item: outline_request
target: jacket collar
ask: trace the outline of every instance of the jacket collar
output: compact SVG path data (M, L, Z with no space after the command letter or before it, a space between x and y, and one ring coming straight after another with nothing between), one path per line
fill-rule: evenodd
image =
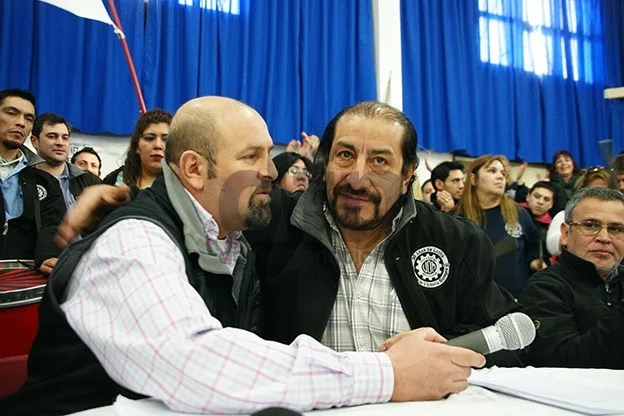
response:
M207 238L205 234L203 225L191 200L189 195L186 191L178 178L166 161L163 161L162 170L167 194L175 211L183 224L183 231L186 249L190 253L195 253L199 256L198 261L199 266L205 271L217 274L230 274L230 270L221 260L218 254L207 245ZM241 256L245 257L250 247L242 235L240 238L241 246Z
M291 216L291 224L297 228L307 233L319 241L330 250L332 250L330 236L330 225L325 217L326 195L326 187L325 182L315 181L310 186L302 195L298 200ZM403 205L403 209L401 217L393 233L397 233L416 217L417 213L416 209L416 205L409 191Z
M86 172L81 169L75 165L69 162L67 162L68 169L69 173L69 177L72 178L80 176L85 174Z
M584 280L595 285L601 285L605 284L604 279L597 272L594 264L584 259L573 254L564 248L560 257L557 263L570 271L569 275L580 280ZM614 276L609 282L615 282L621 280L624 274L624 268L620 265L616 270Z
M38 164L46 162L39 156L24 145L23 144L20 148L20 149L24 155L27 161L27 165L28 167L37 165Z

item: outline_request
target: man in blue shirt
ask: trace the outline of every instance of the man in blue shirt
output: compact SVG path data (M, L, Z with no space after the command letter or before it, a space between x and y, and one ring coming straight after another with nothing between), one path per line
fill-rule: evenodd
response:
M35 119L35 97L29 92L16 89L0 91L0 186L3 198L0 222L2 229L0 236L0 259L33 259L44 273L50 273L61 250L53 241L56 229L66 211L60 188L55 178L34 166L43 161L23 145L30 133Z
M34 121L31 138L31 143L44 162L37 165L38 168L56 177L60 185L67 209L74 205L78 196L84 188L101 182L97 176L83 170L68 162L70 143L71 126L66 119L59 115L51 113L45 113L38 116Z

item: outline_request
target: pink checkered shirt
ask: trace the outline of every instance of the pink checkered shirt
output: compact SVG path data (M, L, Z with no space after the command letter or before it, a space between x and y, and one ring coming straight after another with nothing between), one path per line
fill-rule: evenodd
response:
M183 256L175 244L161 228L149 222L137 220L123 220L104 232L82 258L70 282L66 300L61 306L71 326L93 352L113 380L130 390L161 400L172 409L189 413L246 414L271 406L285 406L299 411L388 401L393 391L394 380L391 362L385 353L359 352L337 353L304 334L289 345L266 341L247 331L224 327L208 311L201 297L188 283Z

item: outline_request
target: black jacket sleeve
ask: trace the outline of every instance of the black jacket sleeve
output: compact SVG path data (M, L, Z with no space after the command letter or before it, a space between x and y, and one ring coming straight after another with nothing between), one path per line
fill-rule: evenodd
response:
M35 262L38 268L41 263L47 259L60 256L62 249L55 244L55 235L58 227L66 212L66 207L60 186L57 180L52 176L42 171L38 171L36 177L37 185L43 186L47 192L46 198L40 199L39 204L41 223L41 228L39 229L35 251Z
M580 333L576 321L575 314L583 312L573 310L570 290L563 282L543 272L532 277L520 296L520 300L530 317L535 320L538 327L536 339L531 346L527 363L534 366L551 367L596 368L624 369L624 330L624 308L618 306L614 313L601 319L596 326L584 333Z
M456 315L463 321L449 333L442 335L448 338L453 338L494 324L499 318L510 313L520 311L521 307L513 298L510 293L500 287L493 281L495 262L494 250L492 244L485 234L474 225L475 229L466 245L466 249L460 264L460 282L458 286L458 299ZM526 353L522 351L501 351L487 356L487 366L522 366Z
M519 214L519 219L524 231L525 241L525 246L524 250L527 263L527 268L530 267L530 263L534 260L540 258L540 249L541 242L538 230L532 220L528 210L522 207L518 206ZM548 256L548 254L541 253L544 256Z

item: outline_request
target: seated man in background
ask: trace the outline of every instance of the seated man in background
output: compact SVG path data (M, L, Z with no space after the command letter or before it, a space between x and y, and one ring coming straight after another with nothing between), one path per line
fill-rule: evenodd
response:
M553 205L554 199L554 188L549 182L539 181L534 184L527 197L527 201L520 204L529 211L534 224L539 234L541 246L540 258L550 265L549 255L546 244L546 239L549 227L552 221L552 218L549 212Z
M34 122L31 137L32 146L36 149L38 156L45 160L36 167L54 176L58 181L61 188L67 209L74 205L78 197L86 187L101 183L99 177L78 167L67 161L69 153L70 144L71 126L64 117L51 113L45 113L38 116Z
M271 220L270 190L277 173L269 155L273 144L266 125L258 113L242 103L221 97L203 97L181 106L172 123L162 171L150 188L140 192L135 200L115 211L94 234L72 245L63 253L40 306L40 328L29 357L29 380L16 394L0 401L0 409L9 414L59 415L111 404L119 393L135 398L147 396L160 399L172 409L189 413L246 414L265 407L280 405L302 410L382 402L437 399L466 388L471 368L485 364L483 355L440 343L445 340L429 327L405 337L384 352L335 352L308 336L299 336L289 345L266 341L251 332L262 331L261 291L254 265L254 254L240 231L262 228ZM87 201L92 188L78 202ZM282 292L285 299L298 294ZM108 187L118 193L120 188Z
M533 276L521 294L519 301L527 308L527 314L536 321L537 336L529 351L528 364L534 366L624 369L624 287L621 263L624 256L624 195L615 189L586 188L573 195L566 207L561 239L564 249L557 263Z
M44 273L50 273L61 250L54 242L56 229L66 211L65 205L59 184L54 177L35 167L44 161L24 146L25 139L30 135L35 117L35 97L29 92L16 89L0 90L0 180L2 191L2 217L3 230L0 236L0 259L34 260Z
M435 189L435 193L431 195L431 201L434 206L439 209L446 212L452 211L461 198L464 188L464 175L463 171L464 167L461 163L452 161L447 161L439 164L432 170L430 179Z
M101 177L101 172L102 162L100 157L98 153L91 147L85 147L74 153L71 159L71 163L74 164L83 170L90 172L98 177Z

